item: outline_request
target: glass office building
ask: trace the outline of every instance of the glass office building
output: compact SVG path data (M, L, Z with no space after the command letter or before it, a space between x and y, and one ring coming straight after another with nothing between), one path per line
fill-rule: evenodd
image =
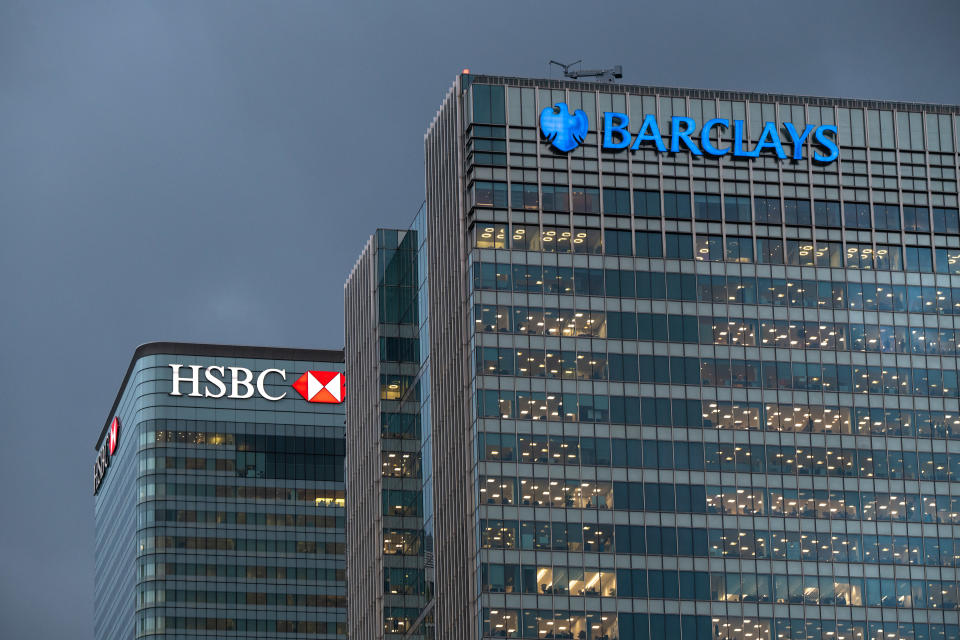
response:
M463 75L457 78L426 134L426 205L410 230L376 232L346 284L346 363L359 377L347 416L349 530L364 536L348 557L351 637L750 640L944 640L960 637L960 388L960 222L957 180L960 107ZM403 274L384 268L404 254Z
M96 534L95 585L95 637L99 640L142 638L346 638L345 564L344 407L323 394L342 397L342 388L327 380L342 381L343 351L150 342L136 350L98 441L94 477Z

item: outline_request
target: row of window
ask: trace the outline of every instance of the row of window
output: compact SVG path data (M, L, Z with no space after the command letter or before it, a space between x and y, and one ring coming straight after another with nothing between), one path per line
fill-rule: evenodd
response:
M138 502L155 499L174 498L202 498L309 503L318 506L343 507L345 503L343 490L253 486L247 486L178 482L165 482L162 477L149 476L138 478Z
M722 235L680 233L653 231L638 231L604 230L584 228L571 231L561 227L544 227L541 232L537 227L514 225L511 249L551 253L579 253L721 262L754 263L773 265L808 266L891 271L934 272L948 274L960 274L960 249L937 248L933 250L925 246L908 246L902 249L900 244L878 244L847 242L845 253L842 243L822 240L784 240L773 238L727 235L725 244ZM480 249L498 248L506 233L506 226L476 226L474 246Z
M165 550L216 551L229 551L261 553L344 555L346 543L340 542L309 540L286 540L231 537L154 535L141 532L138 536L138 554L161 552Z
M345 455L345 442L343 438L281 436L235 432L257 428L263 429L266 425L259 423L237 423L221 421L207 421L172 419L154 419L140 422L141 429L140 446L159 444L184 444L204 446L221 446L247 452L341 456ZM280 430L286 427L293 429L293 425L278 425L269 425L270 429Z
M950 640L960 637L960 627L954 624L910 622L830 620L823 619L753 618L745 619L722 616L701 616L674 614L596 613L564 610L498 609L483 609L483 637L500 638L594 640L660 640L666 638L681 640Z
M331 454L310 454L269 452L265 453L237 451L234 459L146 454L138 457L138 465L141 474L164 470L175 471L196 471L210 473L224 473L240 477L301 480L313 482L344 482L343 470L344 456Z
M849 309L853 310L953 314L960 313L960 288L920 285L878 284L821 280L810 280L729 275L714 275L550 266L481 262L475 262L474 271L474 289L567 295L647 299L659 299L720 304L749 304L801 308Z
M620 569L604 571L571 567L482 563L481 568L481 588L488 593L514 593L634 598L699 600L703 601L871 607L960 610L960 586L956 581L894 579L728 572L713 572L641 569Z
M417 595L426 593L427 587L425 580L424 570L405 567L384 567L384 593L398 595Z
M601 338L699 344L936 355L960 356L960 330L934 327L777 319L731 318L720 316L700 316L609 311L571 311L570 323L559 310L555 319L548 319L546 312L536 313L525 307L475 305L475 327L478 332L506 332L511 323L523 334L530 334L531 324L549 335L560 332L561 323L566 322L565 330ZM602 359L602 370L606 370L606 355L599 352L579 352L559 349L543 350L517 349L517 370L520 375L574 379L603 379L597 368L586 364L593 360ZM487 360L499 358L495 352L477 349L477 363L479 367ZM538 360L530 366L520 367L521 361L534 356ZM495 368L510 368L510 362L503 362Z
M818 424L798 424L790 415L765 415L762 403L689 400L662 398L640 398L629 396L602 395L531 391L505 391L477 389L477 417L558 422L607 422L617 424L700 427L742 430L776 430L820 432L829 430ZM863 393L880 393L884 385L874 383L894 374L881 368L866 367L863 371L867 376L869 385L856 388ZM774 388L788 388L793 385L789 372L791 365L785 362L782 368L778 362L783 386ZM853 426L840 424L835 432L853 432ZM857 432L865 432L864 425L857 425ZM832 376L833 369L824 368L824 373ZM807 376L813 375L815 370L807 369ZM937 375L941 372L929 369Z
M765 95L732 100L722 94L695 97L688 95L662 95L673 91L647 94L555 88L509 86L476 82L470 85L471 98L465 101L466 135L505 138L509 122L511 138L536 126L540 110L562 102L569 105L569 111L583 110L596 125L588 134L596 148L603 113L611 111L628 115L632 128L640 127L646 115L655 115L662 126L664 136L672 133L666 123L674 116L688 116L701 123L717 117L729 120L743 120L754 137L761 131L764 122L774 122L783 127L785 121L793 121L796 131L804 131L804 125L837 124L840 147L863 147L868 138L875 158L882 153L894 157L894 151L882 152L878 149L900 149L899 156L910 156L910 149L953 152L954 140L951 114L861 107L838 107L833 104L819 105L793 97L784 102L775 102ZM732 130L717 133L727 142L736 135ZM791 137L784 131L780 137L788 141Z
M960 477L960 454L941 452L918 452L911 450L859 449L802 445L751 444L743 443L712 443L534 434L492 433L482 432L478 434L479 460L547 464L605 466L624 468L640 468L836 477L854 477L942 481L952 481Z
M239 633L304 634L327 636L337 636L346 637L347 625L346 621L324 620L299 621L295 620L279 620L271 617L259 616L251 618L170 616L139 613L136 622L136 636L141 637L178 632L188 632L192 634L204 631L215 631Z
M870 365L840 365L804 362L767 361L718 358L677 357L611 353L604 356L590 354L581 367L590 369L585 379L698 386L815 391L916 396L955 397L960 393L960 380L956 369L935 369ZM519 391L502 392L495 397L500 416L545 420L575 419L585 405L592 411L604 412L603 402L581 398L585 395ZM543 351L486 347L476 368L478 375L512 375L560 378L560 366L545 356ZM483 416L492 415L493 405L485 405ZM486 390L482 395L485 404L493 402ZM548 367L549 376L542 373L538 363ZM597 417L584 420L604 420Z
M156 583L140 584L137 589L137 609L167 604L196 605L243 606L299 607L317 608L337 608L346 609L346 597L342 595L220 590L179 589L156 587Z
M480 524L481 547L487 549L560 551L668 556L680 556L816 562L843 562L896 565L960 567L960 541L952 537L934 537L877 535L846 532L778 531L639 525L585 524L562 522L485 519Z
M743 487L640 482L583 481L572 479L522 478L508 476L480 476L478 491L479 504L513 506L533 506L565 508L713 514L883 521L960 524L960 496L881 492L833 489ZM931 491L947 491L948 484Z
M956 208L903 205L901 222L901 206L894 204L874 204L872 212L869 203L828 201L788 198L771 197L753 196L753 203L748 195L695 194L666 191L661 195L660 191L634 189L632 193L634 217L676 219L712 222L749 223L798 226L809 226L813 223L819 228L837 228L928 233L932 230L937 233L954 234L960 232L960 217ZM582 214L601 214L601 207L606 216L631 216L631 190L622 188L598 187L554 185L512 182L508 188L506 182L476 181L470 185L471 205L477 207Z
M263 564L237 564L170 561L170 562L157 561L152 557L139 559L138 576L139 580L147 580L155 578L203 578L261 580L277 581L344 582L346 578L344 568L336 568L308 566L302 561L289 565Z
M843 407L808 404L795 404L760 403L735 401L689 400L648 397L643 399L643 409L638 421L633 403L624 402L624 406L634 412L630 423L657 426L701 427L714 429L783 431L813 433L848 433L906 437L960 438L960 416L950 412L889 408Z
M137 507L139 528L157 522L172 522L176 523L221 526L246 526L288 528L344 529L345 525L345 516L322 515L311 513L281 513L191 509L179 508L161 508L142 504Z

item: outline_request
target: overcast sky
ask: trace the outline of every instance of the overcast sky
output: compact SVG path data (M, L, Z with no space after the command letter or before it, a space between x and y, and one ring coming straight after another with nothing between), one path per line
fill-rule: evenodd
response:
M0 0L0 400L3 406L0 483L5 489L0 518L0 639L92 639L93 533L91 474L95 442L136 344L161 340L330 348L342 346L342 285L367 237L378 226L405 226L423 200L423 134L457 72L466 67L478 73L544 77L549 59L583 60L588 67L623 64L624 82L960 104L960 3L942 2L815 1L594 2L401 2L255 1L54 2Z

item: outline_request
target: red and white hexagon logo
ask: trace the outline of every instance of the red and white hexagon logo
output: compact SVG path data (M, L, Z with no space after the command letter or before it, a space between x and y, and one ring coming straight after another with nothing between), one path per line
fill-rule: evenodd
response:
M341 372L329 371L307 371L291 385L305 399L310 402L321 403L342 403L345 395L345 385L344 376Z
M118 417L114 417L109 428L108 441L108 450L111 457L114 453L118 443L119 421Z

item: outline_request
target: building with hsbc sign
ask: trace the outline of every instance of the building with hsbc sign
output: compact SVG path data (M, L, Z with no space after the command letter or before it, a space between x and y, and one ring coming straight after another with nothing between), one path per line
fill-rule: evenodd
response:
M106 639L152 636L230 637L345 637L344 400L346 389L342 351L152 342L137 348L95 446L94 489L96 531L95 638Z

